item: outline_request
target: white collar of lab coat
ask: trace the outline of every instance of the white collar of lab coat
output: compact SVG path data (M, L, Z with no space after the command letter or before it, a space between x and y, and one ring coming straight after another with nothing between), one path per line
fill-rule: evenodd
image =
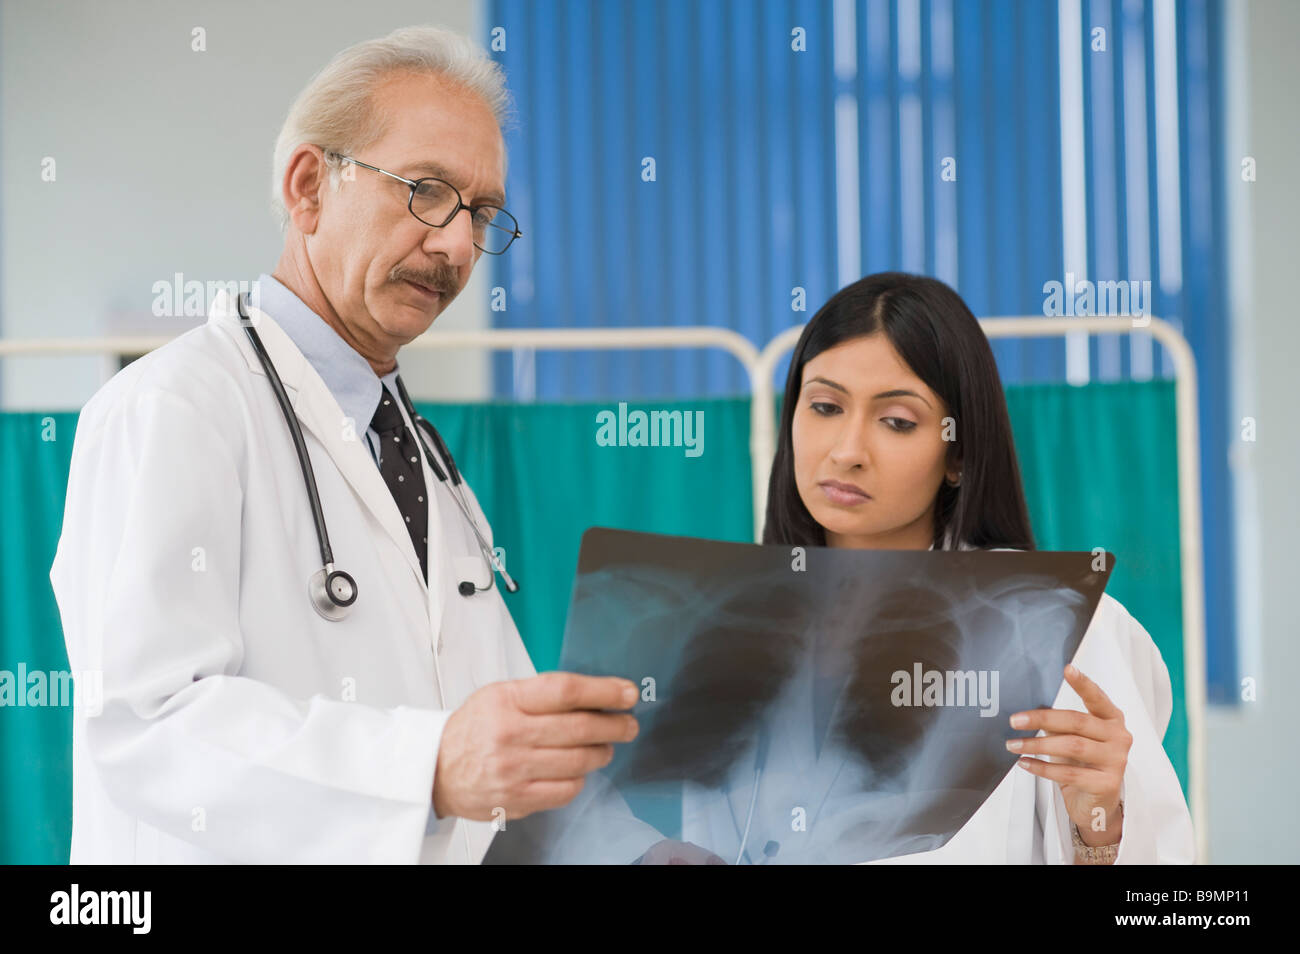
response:
M953 539L950 531L946 533L942 549L946 551L955 549L957 550L966 551L978 549L972 545L963 541L959 546L953 547ZM933 542L928 549L935 550Z
M351 430L345 427L345 415L323 380L287 335L268 314L248 301L246 311L280 378L292 407L303 426L319 440L345 478L404 555L411 570L423 586L427 587L416 552L391 492L362 441L368 422L354 422ZM266 373L241 322L235 300L224 287L214 297L207 321L229 335L244 357L251 373L265 377ZM430 505L428 539L440 539L439 507ZM429 546L429 579L437 579L439 556L437 547ZM266 389L274 400L269 380Z

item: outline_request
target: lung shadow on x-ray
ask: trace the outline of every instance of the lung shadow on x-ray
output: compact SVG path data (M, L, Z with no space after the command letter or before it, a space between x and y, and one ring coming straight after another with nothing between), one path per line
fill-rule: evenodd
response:
M852 663L833 729L835 741L871 769L868 783L872 791L912 792L947 791L946 801L936 816L928 815L928 795L916 803L916 822L937 833L955 819L959 826L1014 764L1015 758L1002 743L1013 732L1005 725L1008 713L1051 705L1061 680L1060 669L1073 653L1091 613L1086 596L1047 576L1025 574L986 581L979 588L954 581L947 586L906 586L885 592L877 606L864 612L860 631L849 634L846 648ZM977 694L952 701L943 692L940 706L924 704L924 684L916 685L917 666L923 674L937 670L946 685L948 676L962 673L974 678L953 682ZM909 697L898 701L893 674L906 672ZM978 696L981 677L991 694L988 719L983 713L986 701Z
M695 606L693 618L681 619L680 660L668 679L658 681L656 702L637 705L636 714L643 728L639 737L628 749L629 758L620 766L613 766L612 782L619 787L655 782L690 780L713 788L722 784L735 760L748 748L763 711L772 703L797 667L807 641L803 628L811 614L809 589L769 578L751 579Z
M950 671L958 667L961 657L962 629L948 600L934 589L907 585L889 592L857 623L856 630L841 635L849 661L849 674L833 729L834 739L872 769L873 789L879 791L904 789L905 775L915 762L921 741L942 717L942 709L895 704L894 672L904 672L911 683L918 663L923 671Z

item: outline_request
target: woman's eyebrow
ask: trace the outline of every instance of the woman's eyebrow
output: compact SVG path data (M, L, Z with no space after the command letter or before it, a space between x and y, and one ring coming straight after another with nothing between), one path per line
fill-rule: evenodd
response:
M849 394L848 389L838 383L821 376L816 376L809 380L807 384L817 383L821 383L826 385L847 395Z
M891 398L908 396L915 397L925 403L927 407L931 407L930 402L917 392L905 389L893 389L875 394L872 400L879 400ZM816 376L808 381L807 384L821 383L847 395L851 392L842 385L821 376Z
M917 398L930 407L930 402L917 392L905 389L895 389L879 393L874 396L873 400L878 400L890 398L909 396Z

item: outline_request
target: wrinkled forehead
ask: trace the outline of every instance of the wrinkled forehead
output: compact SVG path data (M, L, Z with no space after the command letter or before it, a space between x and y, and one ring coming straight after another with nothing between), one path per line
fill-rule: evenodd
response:
M506 166L504 138L491 107L477 93L434 76L400 76L387 81L376 90L373 105L387 116L386 131L377 145L396 167L389 170L410 178L437 176L454 184L468 200L488 201L504 199Z

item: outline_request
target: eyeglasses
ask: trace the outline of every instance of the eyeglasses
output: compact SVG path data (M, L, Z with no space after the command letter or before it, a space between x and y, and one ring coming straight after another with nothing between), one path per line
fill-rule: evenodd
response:
M467 209L471 215L474 246L489 254L500 255L521 235L516 219L504 209L491 205L466 206L458 190L450 183L438 177L427 177L411 180L380 168L337 153L327 153L342 160L388 176L410 186L408 209L416 219L431 227L442 228L451 223L461 209Z

